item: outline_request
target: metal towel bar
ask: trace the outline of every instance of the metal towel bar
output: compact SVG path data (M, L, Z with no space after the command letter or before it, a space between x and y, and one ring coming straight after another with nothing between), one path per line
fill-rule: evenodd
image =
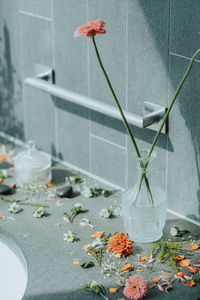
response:
M48 82L49 80L52 81L53 75L53 71L49 68L45 70L44 66L42 70L40 65L40 73L33 77L26 78L24 82L27 86L38 89L42 91L50 94L57 97L82 106L87 108L109 116L117 119L121 120L121 116L117 108L94 99L74 92L55 85L55 84ZM140 116L135 114L124 111L126 117L129 124L142 128L147 127L161 120L164 116L166 111L165 107L145 101L144 103L145 109L151 112L144 116Z

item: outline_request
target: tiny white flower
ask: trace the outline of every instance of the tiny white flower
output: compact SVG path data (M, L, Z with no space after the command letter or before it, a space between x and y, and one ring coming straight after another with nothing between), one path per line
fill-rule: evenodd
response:
M44 208L42 207L37 208L39 209L34 210L33 215L33 216L37 218L41 218L44 214Z
M77 203L73 205L76 209L77 208L83 209L83 207L81 203Z
M108 209L104 208L106 209L102 209L99 213L99 216L106 218L109 218L110 217L110 213Z
M90 188L86 187L85 186L81 192L82 195L86 198L90 198L91 196L91 192Z
M15 202L10 205L9 206L9 210L8 208L9 212L14 213L15 213L15 214L19 212L20 209L18 204Z
M121 213L121 209L122 208L118 207L116 209L115 207L114 214L116 216L121 216L122 214Z
M71 244L74 240L75 235L70 231L66 232L68 233L64 233L64 237L63 240L67 241L69 244L71 241Z
M101 238L98 238L94 239L94 240L91 245L92 247L98 249L102 244L101 240L99 239Z
M179 235L177 234L179 233L177 228L175 227L171 227L170 230L170 235L175 237L175 236Z
M8 171L5 169L3 169L1 170L4 177L7 178L8 176Z
M97 285L97 282L93 280L90 285L91 289L92 287Z

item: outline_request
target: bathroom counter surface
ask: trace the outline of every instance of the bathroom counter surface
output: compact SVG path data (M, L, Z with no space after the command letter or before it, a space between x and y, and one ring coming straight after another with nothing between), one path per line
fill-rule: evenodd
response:
M47 214L41 218L34 218L32 214L34 208L30 206L21 206L23 211L14 215L8 212L8 203L1 201L1 206L0 213L4 215L6 219L0 220L2 225L0 228L3 233L11 236L21 249L25 257L28 268L28 285L23 300L55 300L100 299L100 296L87 291L77 289L86 284L91 283L93 280L104 285L107 290L111 287L118 287L115 283L109 282L109 278L105 279L101 273L99 267L95 266L89 269L84 269L79 265L72 264L74 260L79 259L81 263L92 260L83 249L83 245L93 242L91 236L95 231L104 231L107 233L124 232L122 221L120 217L109 219L101 218L98 214L102 208L108 208L112 205L116 206L119 204L120 192L117 193L108 198L99 197L95 198L86 198L80 195L68 200L57 202L60 198L48 200L49 208L45 209ZM173 288L168 293L164 292L160 292L157 288L150 289L147 295L144 299L200 300L200 283L197 283L195 287L184 286L181 282L175 282ZM166 225L164 231L164 236L168 236L170 227L178 226L179 228L188 230L194 234L199 234L199 227L168 214ZM67 223L63 218L65 211L70 212L71 206L76 203L82 203L87 211L86 213L80 214L75 218L73 223ZM53 182L56 184L64 182L66 176L73 174L73 172L65 167L57 164L53 168ZM137 254L143 255L148 253L151 248L152 244L139 244L135 243L133 246L135 256ZM63 235L69 230L76 233L79 240L72 243L69 243L63 240ZM109 299L124 299L123 293L121 288L115 295L108 292ZM8 199L20 199L26 195L16 189L16 193L10 196L3 196ZM91 223L95 228L79 226L80 220L84 218L89 219ZM137 273L149 280L147 284L152 284L152 273L144 272ZM4 183L9 184L15 182L14 177L6 178ZM35 198L34 202L42 202L40 192ZM165 268L164 264L159 264L158 269ZM55 188L55 185L47 191L51 195L51 190ZM11 215L14 219L6 222ZM195 255L200 257L200 253L196 252ZM99 182L97 186L103 186ZM117 262L121 260L116 258Z

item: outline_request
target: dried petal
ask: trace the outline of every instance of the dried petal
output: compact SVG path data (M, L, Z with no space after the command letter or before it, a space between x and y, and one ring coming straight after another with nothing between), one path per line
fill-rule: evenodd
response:
M189 246L191 250L198 250L199 246L196 244L190 244Z
M195 282L193 281L188 281L187 284L189 287L195 286Z
M132 264L125 264L121 267L121 271L131 271L132 269Z
M164 291L163 287L159 284L157 285L159 290L162 292L164 292Z
M182 272L178 272L176 275L176 276L181 277L183 277L187 275L187 273Z
M95 232L92 236L93 239L100 238L104 235L105 232L103 231L101 232Z
M180 263L180 266L185 268L189 266L191 262L190 260L186 259L184 261L183 259Z
M156 284L150 284L152 285L148 285L148 289L151 289L156 287Z
M114 294L118 292L117 291L120 289L118 288L109 288L109 292Z
M77 259L76 258L73 262L74 265L80 265L80 261Z
M178 255L177 257L176 255L176 260L180 261L183 260L185 256L183 255Z
M156 283L158 283L160 281L160 277L153 277L152 280Z
M198 272L198 270L195 266L192 266L188 267L188 270L192 273L194 274Z

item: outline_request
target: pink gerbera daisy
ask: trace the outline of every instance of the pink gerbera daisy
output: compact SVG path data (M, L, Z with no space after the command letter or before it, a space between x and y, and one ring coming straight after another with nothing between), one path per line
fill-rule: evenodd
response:
M123 291L124 295L128 298L130 299L137 300L142 299L147 293L148 289L147 284L143 277L142 277L139 275L135 275L130 277L129 278L126 282L125 287Z
M83 38L86 34L90 40L94 35L98 34L102 34L106 33L106 30L103 28L107 25L106 24L103 20L99 19L99 20L90 21L86 24L80 27L78 27L74 35L76 37L80 35L81 35Z

